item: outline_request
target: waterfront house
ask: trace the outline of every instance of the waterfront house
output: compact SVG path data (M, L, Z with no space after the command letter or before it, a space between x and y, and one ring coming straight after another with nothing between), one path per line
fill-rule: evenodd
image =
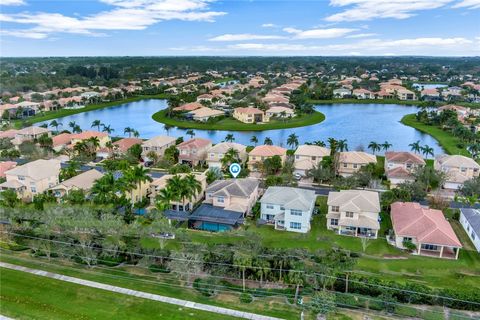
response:
M291 108L278 106L271 106L266 112L266 116L269 118L275 117L278 118L291 118L295 116L295 113Z
M376 156L365 152L357 151L348 151L346 152L340 152L338 159L338 174L344 177L351 176L353 173L357 172L363 167L371 163L376 164L377 162Z
M328 230L335 230L338 234L359 237L377 238L380 227L379 220L380 205L378 192L359 190L342 190L338 192L331 191L328 196L327 205L328 205L327 226Z
M259 196L259 182L257 179L245 178L240 179L218 180L213 182L206 190L206 197L204 203L210 204L216 207L221 207L228 211L234 211L243 213L244 215L250 213Z
M188 117L190 117L194 120L196 121L205 122L209 120L211 118L213 118L226 115L225 114L225 112L220 110L212 109L207 107L204 107L188 112Z
M51 131L46 128L35 126L31 126L18 130L16 133L14 138L11 142L15 145L17 146L24 142L29 141L33 141L37 139L41 136L46 135L51 136Z
M207 158L208 150L212 147L212 143L210 140L201 138L195 138L181 143L176 147L179 151L179 163L184 164L189 164L193 166L197 166L199 164L204 162Z
M71 144L73 134L67 133L62 133L52 137L52 147L54 151L59 152L64 149Z
M350 89L342 88L337 89L333 90L333 96L336 98L343 98L350 97L352 92Z
M107 148L107 147L99 149L97 152L97 157L104 158L108 158L114 155L122 155L126 153L131 147L137 144L142 145L143 141L142 139L136 138L123 138L113 143L112 144L112 148Z
M403 87L400 87L396 89L396 95L398 99L404 101L413 100L417 100L416 93Z
M103 177L103 173L100 172L95 169L92 169L81 173L71 178L66 180L51 188L50 189L56 197L60 198L66 195L73 190L82 190L86 192L90 191L93 186L95 181Z
M153 152L157 154L158 157L163 157L165 150L171 146L174 146L176 142L176 138L167 136L156 136L142 143L142 158L146 161L150 161L147 156L148 152Z
M330 149L314 145L300 145L297 149L294 154L294 173L298 174L302 176L306 176L308 171L314 167L318 167L321 163L324 157L330 155Z
M193 111L204 107L201 103L197 102L191 102L193 103L188 103L180 106L178 107L173 108L173 111L184 112L189 111Z
M268 122L268 118L262 110L256 108L250 107L244 107L239 108L235 108L233 114L233 118L234 118L244 123L257 123Z
M396 152L390 151L385 153L385 159L384 168L387 179L391 182L391 186L394 187L399 184L405 182L414 180L413 175L414 171L421 167L425 166L425 162L421 156L410 152Z
M457 259L459 251L462 246L450 224L445 218L441 210L422 207L419 203L407 202L396 202L391 205L391 217L394 234L392 241L397 248L406 248L410 243L416 246L415 253L419 255L431 256L435 257Z
M260 145L251 150L248 155L248 167L250 171L257 171L259 166L268 158L275 156L280 156L283 165L285 163L287 150L281 147L270 145Z
M466 208L460 208L460 216L459 221L478 252L480 253L480 209Z
M17 166L5 172L6 181L0 185L0 190L12 189L17 193L18 197L27 201L31 201L35 195L40 194L59 183L60 161L56 160L50 160L38 159L40 160L33 161L20 166Z
M304 189L288 187L269 187L263 196L260 201L261 205L261 219L274 225L276 230L283 230L304 233L308 232L311 227L310 223L315 205L316 197L315 191Z
M228 151L232 149L238 152L238 156L241 162L245 162L248 156L246 150L246 146L238 143L230 142L222 142L213 146L208 150L207 161L209 168L215 167L220 168L222 167L222 160L225 155Z
M360 88L361 89L354 89L352 93L352 95L358 99L374 99L375 97L374 93L368 90Z
M443 186L445 189L456 190L463 186L464 182L480 175L480 165L472 159L468 157L460 155L448 155L442 154L435 157L434 164L435 169L446 173L446 180Z

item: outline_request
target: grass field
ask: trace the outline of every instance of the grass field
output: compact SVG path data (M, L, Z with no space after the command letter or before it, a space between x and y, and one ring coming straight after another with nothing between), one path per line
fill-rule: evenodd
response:
M101 109L114 106L121 104L126 103L137 101L145 99L165 99L169 96L162 94L158 95L144 95L136 96L116 101L94 104L89 105L84 108L78 109L62 109L54 111L43 112L29 118L20 120L16 120L13 122L15 127L20 127L22 124L27 125L31 125L38 122L41 122L80 113Z
M98 289L83 286L47 278L9 269L1 269L0 276L1 284L0 291L1 299L0 314L17 319L133 319L198 319L202 320L217 319L235 319L230 317L177 306L120 294Z
M448 154L458 154L467 156L471 156L465 148L459 148L458 144L462 142L456 137L449 133L437 127L424 124L416 120L415 114L409 114L404 116L401 120L402 123L408 126L410 126L420 131L428 134L438 141Z
M321 112L316 112L299 116L285 121L281 120L271 120L270 122L263 124L246 124L232 118L226 118L214 123L202 123L190 121L185 121L169 118L166 115L168 110L161 110L153 115L152 117L155 121L181 128L187 128L203 130L218 130L241 131L259 131L291 128L307 126L319 123L325 120L325 116Z

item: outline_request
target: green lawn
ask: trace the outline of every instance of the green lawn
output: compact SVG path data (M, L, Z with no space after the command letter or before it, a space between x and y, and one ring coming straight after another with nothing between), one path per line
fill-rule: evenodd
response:
M17 319L73 319L165 319L234 319L231 317L177 306L120 294L98 289L92 288L34 275L19 271L11 270L2 268L0 274L1 285L0 290L1 299L0 314Z
M175 277L171 274L153 273L146 268L127 266L112 267L98 266L91 268L68 261L64 261L55 259L50 262L44 259L36 258L31 258L28 252L9 253L1 252L0 261L61 274L74 277L146 292L207 304L229 308L287 319L298 319L300 313L298 309L285 304L285 297L256 297L252 303L246 304L240 302L238 293L232 292L219 292L215 297L206 297L191 288L187 288ZM2 287L1 292L3 302L3 288L9 288L4 281L9 276L3 271L6 269L0 269ZM26 290L15 289L14 292L22 292ZM43 294L50 291L44 287ZM5 311L4 315L15 315ZM152 319L152 313L145 314ZM96 319L104 319L97 315Z
M216 80L215 78L214 83L216 83L216 84L230 81L235 80L234 78L230 77L225 77L217 79Z
M458 138L447 132L437 127L424 124L416 120L415 114L408 114L403 117L401 121L404 125L410 126L420 131L428 134L435 138L445 150L449 154L458 154L467 156L471 156L465 148L459 148L457 144L461 144L461 142Z
M26 119L18 120L14 121L14 126L19 127L23 124L27 125L31 125L38 122L41 122L80 113L86 112L109 107L115 106L120 104L132 102L141 100L146 99L166 99L169 97L163 93L158 95L144 95L136 96L116 101L94 104L89 105L84 108L78 109L62 109L54 111L43 112L36 115L32 117Z
M321 122L325 120L325 115L317 111L311 114L298 116L288 120L272 120L264 124L246 124L232 118L226 118L214 123L202 123L191 121L174 119L166 117L167 110L161 110L153 115L152 117L155 121L181 128L187 128L203 130L218 130L241 131L260 131L278 129L292 128L313 125Z

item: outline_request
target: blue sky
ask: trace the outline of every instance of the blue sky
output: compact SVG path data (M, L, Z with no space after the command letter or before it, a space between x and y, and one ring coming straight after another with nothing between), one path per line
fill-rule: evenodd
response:
M306 1L266 0L262 1L224 0L55 0L51 1L29 0L0 0L0 56L85 56L106 55L110 56L137 55L321 55L423 55L446 56L480 56L480 0L312 0Z

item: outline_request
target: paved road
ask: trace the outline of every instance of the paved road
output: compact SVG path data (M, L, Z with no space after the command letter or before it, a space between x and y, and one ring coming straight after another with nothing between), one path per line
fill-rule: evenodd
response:
M85 286L109 291L137 297L161 302L176 305L183 307L210 312L244 319L261 320L280 320L280 318L266 316L225 308L179 299L149 293L105 284L101 283L63 275L36 269L33 269L8 263L0 262L0 267L18 271L26 272L32 274L58 280Z

